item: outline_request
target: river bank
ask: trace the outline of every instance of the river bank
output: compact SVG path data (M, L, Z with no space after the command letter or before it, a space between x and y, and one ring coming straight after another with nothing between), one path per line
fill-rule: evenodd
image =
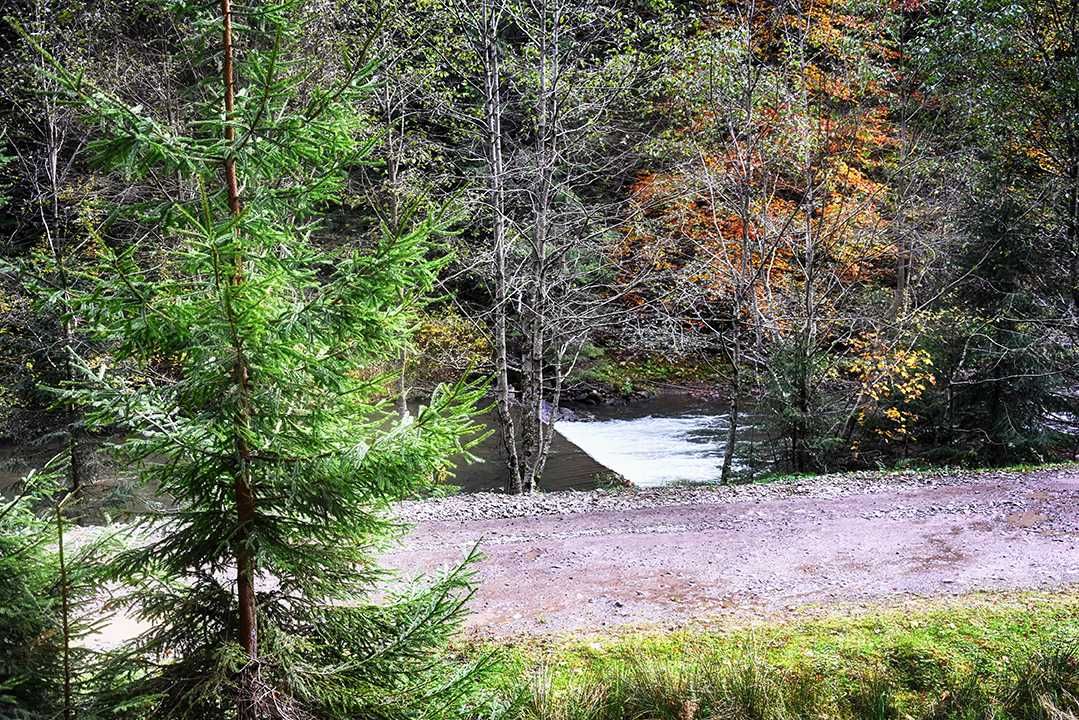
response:
M861 471L810 476L790 476L769 481L726 486L715 484L677 484L664 487L639 488L623 484L578 491L558 492L539 492L528 495L510 495L500 492L479 492L454 494L441 497L400 502L395 506L394 515L407 522L468 521L666 508L688 505L723 505L735 502L757 502L790 498L826 500L855 494L893 492L952 487L993 479L1000 482L1014 481L1019 484L1033 475L1060 472L1055 465L1044 469L1024 470L993 469L975 470L954 469L893 471ZM1063 470L1079 472L1079 465L1062 465Z

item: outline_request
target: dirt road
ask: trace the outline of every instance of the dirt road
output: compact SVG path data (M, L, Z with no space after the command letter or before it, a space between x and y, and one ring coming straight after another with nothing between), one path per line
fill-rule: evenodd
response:
M487 557L478 568L480 587L472 605L469 630L483 636L596 631L624 625L678 623L729 614L767 614L796 607L955 594L979 590L1014 590L1079 585L1079 470L1000 473L911 480L887 478L854 482L813 480L779 487L631 493L611 496L566 493L566 500L542 498L533 502L467 497L416 505L409 513L422 519L402 548L384 559L406 577L455 564L477 540ZM491 504L507 502L508 511Z

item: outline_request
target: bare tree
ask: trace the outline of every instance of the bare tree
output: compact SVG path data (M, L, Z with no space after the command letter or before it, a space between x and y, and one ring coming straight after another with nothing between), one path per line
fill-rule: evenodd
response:
M485 0L457 8L481 77L475 84L482 106L481 142L485 184L483 204L490 235L483 254L490 259L491 304L480 312L490 330L498 417L508 472L506 491L518 493L535 490L543 474L565 385L582 347L597 327L621 311L617 301L627 286L615 287L605 262L618 235L613 230L625 221L626 202L603 192L621 179L633 151L627 119L640 68L612 42L621 21L614 9L597 2ZM605 42L612 47L600 58L591 50ZM508 38L510 25L519 37Z
M6 119L11 135L7 138L15 156L9 170L18 186L19 214L25 221L14 225L10 243L25 242L28 235L44 241L45 253L20 265L21 285L41 307L32 322L37 327L22 330L36 341L31 355L49 367L37 369L46 382L65 385L76 379L72 359L83 350L84 342L77 330L71 299L78 256L88 240L79 229L79 181L85 178L85 171L78 163L78 156L85 143L85 134L76 124L73 110L58 102L58 88L47 72L45 60L37 54L23 61L15 83L5 84L0 94L9 109ZM89 480L88 450L82 427L81 413L70 402L63 406L62 431L49 434L59 436L68 460L66 470L69 489L77 495ZM62 41L56 29L54 13L42 2L33 2L23 19L25 30L44 46L62 52ZM11 52L16 62L26 51L25 47Z
M764 110L775 95L775 78L758 56L760 27L775 13L753 1L737 9L737 23L733 31L718 38L721 50L707 54L702 67L705 77L704 95L714 121L710 147L697 143L696 155L697 171L688 173L699 185L694 191L707 199L707 241L698 243L698 257L708 269L702 269L699 262L687 269L694 278L708 278L708 296L720 292L726 312L701 312L716 303L695 304L694 316L716 337L727 366L728 425L721 467L721 482L730 484L739 426L740 402L747 391L746 374L752 375L765 364L765 323L760 300L766 275L772 270L783 235L767 232L768 223L761 217L773 209L781 171L768 145L770 129Z
M479 138L483 165L483 199L480 204L490 233L489 241L493 288L490 333L495 382L495 403L508 473L506 491L522 493L520 459L516 442L517 430L514 413L514 393L510 380L509 333L508 323L511 292L509 225L507 199L508 169L504 146L505 140L503 124L508 112L505 96L505 87L502 29L509 12L508 0L481 0L477 3L458 3L451 8L466 37L478 70L479 80L472 83L482 106L478 119L466 114L463 118Z

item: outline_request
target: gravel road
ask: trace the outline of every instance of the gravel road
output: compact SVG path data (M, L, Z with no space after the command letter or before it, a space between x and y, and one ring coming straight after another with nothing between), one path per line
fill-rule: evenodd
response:
M489 637L588 632L630 625L674 624L729 615L759 616L803 607L961 594L977 590L1047 589L1079 585L1079 469L1019 473L855 475L809 479L803 482L723 488L672 488L648 491L605 491L553 493L526 498L479 494L403 504L397 512L416 526L412 534L383 560L407 578L453 566L478 540L486 557L477 567L480 584L468 623L472 634Z

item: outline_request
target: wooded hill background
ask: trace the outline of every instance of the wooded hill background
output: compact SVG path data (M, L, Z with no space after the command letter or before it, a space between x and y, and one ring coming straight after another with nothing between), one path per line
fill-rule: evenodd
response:
M371 152L366 165L350 171L347 198L316 231L321 243L371 248L380 237L406 234L434 215L452 259L441 269L441 291L422 313L409 349L385 368L404 370L384 391L390 401L461 373L488 374L507 450L508 489L529 490L542 475L554 416L565 401L664 383L717 389L717 407L736 419L749 402L781 440L790 470L810 471L911 462L990 464L1047 460L1075 453L1079 269L1079 7L1074 0L752 0L695 3L600 0L347 0L322 3L320 23L308 29L310 83L329 83L351 71L341 58L363 55L376 65L361 100ZM186 198L198 191L175 178L98 170L88 161L92 130L79 106L65 102L41 59L8 27L0 55L4 294L0 302L0 433L8 443L38 441L78 420L46 391L72 380L71 353L107 365L111 348L88 342L82 318L63 311L61 299L103 247L137 246L145 257L175 240L108 209L164 190ZM130 121L182 127L190 118L181 19L141 0L19 0L11 10L34 39L60 62L139 110ZM258 80L239 79L240 111L256 124Z

